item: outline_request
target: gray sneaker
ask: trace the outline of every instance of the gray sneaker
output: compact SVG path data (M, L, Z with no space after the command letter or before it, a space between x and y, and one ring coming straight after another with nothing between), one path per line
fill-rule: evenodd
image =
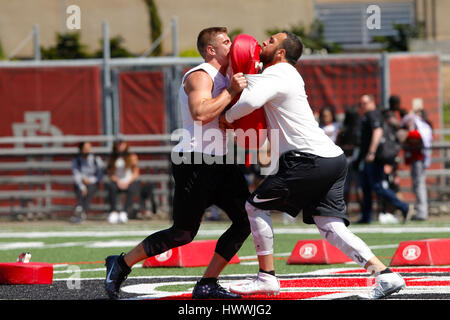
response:
M386 297L403 289L406 285L404 280L399 274L395 273L387 273L383 274L379 274L375 279L376 284L373 289L368 295L368 299L380 299Z

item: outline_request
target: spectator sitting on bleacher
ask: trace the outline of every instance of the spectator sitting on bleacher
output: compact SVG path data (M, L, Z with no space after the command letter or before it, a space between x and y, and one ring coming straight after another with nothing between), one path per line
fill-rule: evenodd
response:
M98 156L93 155L91 151L93 146L88 142L81 142L79 145L79 153L72 161L72 171L75 184L74 188L77 199L77 203L74 214L71 218L71 222L81 222L86 219L86 213L88 209L91 198L99 190L99 185L103 177L104 165L102 159Z
M111 158L110 156L108 167L108 174L110 181L107 185L109 195L110 213L108 219L110 223L114 224L119 222L124 223L128 222L128 216L132 211L134 197L140 192L140 186L137 180L139 175L138 158L136 154L129 152L129 144L123 141L118 141L114 143ZM123 192L126 193L126 197L125 204L120 213L116 210L118 194Z

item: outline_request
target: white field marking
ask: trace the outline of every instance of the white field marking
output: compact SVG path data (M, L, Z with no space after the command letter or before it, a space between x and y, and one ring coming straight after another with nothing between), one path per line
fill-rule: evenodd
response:
M167 297L174 297L186 294L190 294L196 281L184 281L134 284L134 285L125 286L121 289L125 292L137 294L140 295L132 299L153 299ZM317 297L309 298L303 300L327 300L358 295L365 297L372 290L372 286L366 286L350 287L346 286L344 287L282 287L280 291L283 292L296 292L300 293L305 292L338 292L336 293L327 294ZM445 294L450 293L450 286L444 285L440 286L437 285L433 286L412 286L404 288L399 292L402 294L411 294L438 293ZM174 292L157 289L161 287L176 285L186 285L186 283L193 286L187 290ZM230 284L235 282L237 280L222 280L221 284L225 289L229 289ZM442 277L429 277L431 278L413 280L428 281L436 279L436 281L446 281L449 279L442 279ZM335 279L335 277L326 277L320 279Z
M126 240L128 241L120 240L113 240L109 241L104 241L94 242L86 245L85 247L88 248L103 248L122 247L133 247L137 245L141 240Z
M142 240L140 239L121 240L101 241L88 241L55 243L51 244L46 244L43 242L6 242L0 243L0 250L15 250L20 249L25 251L33 248L38 249L64 248L81 246L87 248L108 248L129 247L133 247L139 243ZM248 260L257 259L257 255L253 255L249 256L243 256L239 258L243 261L241 264L246 265L253 265L255 264L244 260ZM399 244L388 244L384 245L380 245L370 246L371 249L396 248ZM286 252L284 253L275 253L274 256L277 257L289 257L291 254L291 252Z
M76 271L81 273L86 272L102 272L106 271L106 267L102 267L100 268L95 268L85 269L79 268L81 269ZM73 270L69 269L65 270L63 270L53 271L54 274L60 274L69 273L73 273ZM142 264L137 264L133 266L132 269L138 268L142 268ZM71 265L69 264L65 265L67 266ZM67 280L66 278L65 280Z
M307 275L320 275L324 276L332 274L331 278L341 275L337 272L354 271L354 273L349 273L347 272L342 275L350 275L354 274L362 276L369 276L365 269L351 267L347 268L332 268L322 269L314 271L301 273L280 274L280 279L284 280L290 278L301 277ZM166 275L162 276L153 275L149 276L130 276L129 278L146 280L144 279L159 279L162 281L168 279L185 279L191 277L195 277L199 278L201 276L195 275L188 276L184 275ZM257 274L253 273L251 274L229 274L221 276L221 281L229 281L227 277L233 277L252 278ZM398 272L408 272L411 274L406 277L416 277L413 272L408 270L419 268L416 266L406 266L404 267L392 267L396 269L402 269ZM87 271L106 271L105 267L101 268L91 269L81 269L80 272ZM104 280L104 277L94 277L90 278L82 278L83 281L96 280ZM420 268L430 268L428 269L440 268L435 266L420 266ZM141 268L143 264L138 264L132 267L135 268ZM67 279L54 279L54 281L67 281ZM436 277L436 279L442 279L442 277ZM68 271L60 273L69 273ZM446 287L450 289L450 285Z
M127 293L132 293L142 295L134 298L135 299L154 299L166 297L170 296L171 297L179 296L179 295L192 293L192 290L195 284L195 281L182 281L178 282L153 283L130 285L122 287L121 290ZM186 283L193 286L188 290L180 292L181 291L173 292L165 291L156 289L158 287L176 285L185 285Z
M146 237L152 233L160 230L161 229L149 230L105 231L77 231L33 232L0 232L0 238L22 238L26 239L49 238L85 237L101 238L116 237ZM350 230L355 233L377 233L388 234L411 233L439 233L450 232L450 227L405 227L350 227ZM315 234L320 234L316 228L274 228L274 234L296 234L300 235ZM198 232L198 236L218 236L222 235L226 228L220 229L203 229Z
M12 250L26 248L40 248L44 246L45 245L44 242L9 242L5 243L1 243L0 246L0 250Z
M194 285L196 281L181 281L179 282L149 283L138 284L126 286L122 288L123 292L138 294L139 296L133 299L152 299L166 297L173 297L191 293ZM366 287L289 287L281 288L280 292L334 292L338 291L338 293L329 294L318 297L310 298L312 300L327 300L357 295L366 296L372 289L371 285ZM450 286L432 286L434 287L421 286L409 287L402 289L401 294L408 294L439 293L450 293ZM193 286L185 291L180 291L174 292L157 289L160 287L175 285L182 285L184 284L189 284ZM224 288L229 289L230 284L236 281L225 280L220 282ZM334 277L330 277L332 280Z
M7 250L20 249L27 250L30 248L45 249L70 247L74 247L81 246L87 248L105 248L128 247L133 247L139 243L142 239L137 239L133 240L122 240L100 241L89 241L71 242L67 242L50 244L46 244L43 242L4 242L0 243L0 250Z
M418 286L413 287L408 287L404 288L400 291L390 296L390 300L391 299L395 300L395 295L400 294L414 295L431 294L450 294L450 286L426 286L422 287ZM352 291L348 289L342 288L342 290L339 290L339 288L331 288L330 292L331 291L346 291L346 292L335 293L326 295L321 295L321 296L304 299L302 300L328 300L358 295L365 296L370 290L370 288L364 290L364 288L357 290Z

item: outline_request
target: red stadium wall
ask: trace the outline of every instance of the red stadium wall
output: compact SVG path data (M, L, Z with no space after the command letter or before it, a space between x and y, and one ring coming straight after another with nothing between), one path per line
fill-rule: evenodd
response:
M0 136L13 136L17 137L42 136L84 135L102 135L102 119L101 76L99 67L46 67L44 68L0 68ZM39 190L43 186L35 184L0 185L0 190ZM18 171L4 171L3 175L17 176L31 174L26 170ZM72 187L63 186L52 182L51 190L72 190ZM65 174L71 175L70 171L58 172L51 170L47 172L36 172L40 175ZM27 160L25 157L1 158L1 161L12 161L17 162ZM24 147L38 147L43 146L38 144L20 144ZM53 204L67 203L66 200L53 199ZM0 204L10 206L9 200L1 200ZM13 148L14 145L1 144L2 148ZM35 157L36 161L41 157Z
M55 68L16 68L0 69L0 106L1 110L0 125L0 136L14 136L13 123L19 124L28 123L30 128L24 128L23 135L49 135L55 133L81 135L93 135L102 133L101 102L101 79L99 67L59 67ZM28 122L25 115L30 112L50 112L50 123L42 123L34 129L31 122L40 122L43 118L29 117Z
M124 134L162 134L166 133L166 115L164 89L164 77L162 72L143 71L141 72L122 72L119 76L120 121L120 131Z
M440 129L441 124L439 98L440 83L439 68L440 63L438 55L421 55L417 56L409 55L394 55L389 57L390 73L390 95L398 95L401 99L402 106L406 111L410 111L412 107L414 99L419 98L423 100L423 107L432 123L434 129Z
M297 67L298 70L304 80L309 103L314 112L317 113L325 106L334 107L336 114L343 113L349 107L356 106L359 102L360 97L364 94L371 94L375 96L378 104L382 101L380 94L381 90L380 71L379 59L373 58L337 58L309 59L306 57L299 60Z

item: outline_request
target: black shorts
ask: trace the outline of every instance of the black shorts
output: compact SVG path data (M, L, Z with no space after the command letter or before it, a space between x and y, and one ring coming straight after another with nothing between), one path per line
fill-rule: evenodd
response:
M238 166L234 164L225 164L225 156L216 158L215 163L187 164L172 164L173 175L175 182L175 187L173 205L173 221L175 226L183 230L195 230L199 228L205 210L212 205L216 205L224 211L232 222L248 224L248 218L245 209L245 203L250 194L246 180ZM190 157L192 161L189 163L194 163L193 159L202 159L202 154L194 153L185 153L185 157Z
M350 224L344 199L343 193L347 170L347 161L344 154L334 158L325 158L293 150L283 153L279 159L279 167L276 174L268 176L253 193L248 200L253 206L265 210L276 210L287 213L295 217L303 210L303 221L307 224L314 224L313 216L329 216L342 218L347 226Z

